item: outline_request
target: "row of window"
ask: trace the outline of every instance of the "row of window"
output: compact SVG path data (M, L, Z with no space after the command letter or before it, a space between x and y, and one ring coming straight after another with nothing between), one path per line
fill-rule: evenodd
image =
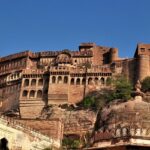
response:
M16 74L12 74L8 76L7 77L7 81L15 80L19 78L20 77L20 73L14 73Z
M42 90L37 90L39 91L32 90L30 91L24 90L22 96L23 97L36 98L42 98Z
M10 86L6 86L6 87L3 91L3 93L10 94L8 93L13 93L15 91L20 89L20 84L16 85Z
M26 61L24 60L19 60L17 61L11 61L10 63L6 63L6 64L0 66L0 71L10 70L10 68L15 68L13 69L24 66L26 65Z
M66 75L63 79L62 76L58 76L56 79L56 76L53 76L52 79L52 83L61 83L68 84L68 78ZM101 77L100 79L97 77L94 78L94 79L90 77L89 79L88 77L87 84L94 84L92 83L99 84L100 83L101 84L105 84L105 78ZM77 78L75 81L75 78L71 78L70 83L72 85L76 84L77 85L83 84L82 85L86 84L86 78L81 78L83 79Z
M76 78L71 78L70 83L72 85L76 84L77 85L83 84L81 85L90 84L105 84L105 83L109 77L106 79L103 77L99 78L97 77L93 78L89 77L86 82L86 78L78 78L74 79ZM43 86L43 79L37 79L39 80L35 79L29 80L30 79L25 79L24 82L24 87L31 86L37 86L35 85L39 86ZM65 77L60 76L56 77L57 76L52 76L51 81L51 83L56 84L62 83L64 84L68 84L69 81L68 76L63 76Z
M25 79L24 82L24 87L29 86L37 86L35 85L42 86L43 84L43 79L38 79L40 80L34 79L33 79L30 81L29 79Z

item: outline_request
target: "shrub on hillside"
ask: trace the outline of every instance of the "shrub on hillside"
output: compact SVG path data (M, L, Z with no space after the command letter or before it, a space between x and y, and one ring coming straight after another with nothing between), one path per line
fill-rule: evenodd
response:
M149 91L150 91L150 76L147 77L143 80L141 84L142 84L142 89L144 92Z
M114 89L113 91L109 91L108 93L105 93L105 98L106 98L108 102L113 100L118 99L127 100L131 98L132 89L132 85L131 84L125 77L121 76L119 77L118 77L115 79L111 79L111 84L113 85Z
M67 149L78 149L81 143L80 140L76 139L73 139L68 137L64 137L62 143L63 147Z
M127 100L131 98L132 86L130 82L124 77L119 77L115 80L110 80L112 81L108 83L111 83L113 85L114 89L99 91L99 92L97 91L94 93L84 98L82 102L78 105L84 107L86 109L91 108L95 110L98 110L102 108L106 104L109 102L114 100L117 99Z

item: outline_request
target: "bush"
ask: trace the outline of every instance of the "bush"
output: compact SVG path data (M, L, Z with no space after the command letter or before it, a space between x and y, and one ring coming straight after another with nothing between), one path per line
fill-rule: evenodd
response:
M63 147L64 147L68 149L75 149L79 148L80 144L80 141L78 139L74 139L67 137L69 138L65 137L62 142Z
M114 90L115 91L110 91L110 92L105 94L105 96L108 102L116 99L120 99L127 100L131 98L132 86L131 84L125 77L121 76L119 78L118 76L115 80L111 80L111 84L113 84Z
M86 108L90 108L95 106L95 101L94 97L85 97L82 103L83 103L83 107Z
M122 99L126 100L131 98L132 86L130 82L124 77L119 77L115 82L115 93L113 95L114 98L117 99Z
M106 81L106 85L108 86L112 84L113 83L113 79L109 77L108 77Z
M142 89L144 92L149 91L150 91L150 76L147 77L143 80L141 84L142 84Z
M114 89L112 90L107 90L96 92L92 94L89 96L85 97L81 103L79 103L79 106L81 106L85 108L86 109L91 108L97 111L98 110L99 110L106 104L109 102L114 100L117 99L127 100L131 98L132 86L130 82L124 77L118 77L116 80L112 79L114 80L110 79L108 80L108 84L109 84L113 85Z

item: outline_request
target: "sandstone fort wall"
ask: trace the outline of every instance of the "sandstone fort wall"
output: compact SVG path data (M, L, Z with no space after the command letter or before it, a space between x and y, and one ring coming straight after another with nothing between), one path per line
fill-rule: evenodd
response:
M2 112L19 107L21 118L37 118L40 114L41 110L46 106L52 104L73 104L81 101L88 94L93 91L99 90L103 88L107 88L107 80L117 75L123 75L127 77L127 79L134 83L138 80L143 80L145 77L150 75L150 44L139 44L135 52L134 58L119 58L117 48L113 48L98 46L94 43L82 43L79 47L79 51L61 50L63 51L51 51L37 52L27 51L15 54L0 58L0 111Z

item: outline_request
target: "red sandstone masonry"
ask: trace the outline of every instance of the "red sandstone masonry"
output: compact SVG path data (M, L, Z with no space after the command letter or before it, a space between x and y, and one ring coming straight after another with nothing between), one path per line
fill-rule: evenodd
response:
M130 59L122 59L118 57L118 49L100 46L98 46L94 43L82 43L79 47L79 51L71 51L67 50L57 51L53 51L35 52L27 51L15 54L0 58L0 111L5 111L9 109L13 109L15 103L15 106L19 106L20 111L20 115L24 118L37 118L41 112L44 106L51 104L76 103L82 100L89 93L96 90L100 90L101 88L106 87L106 82L108 78L111 78L117 75L124 75L133 82L136 82L137 79L142 80L146 77L150 75L150 44L139 44L137 47L134 58ZM24 87L24 82L26 79L32 82L32 80L36 80L37 84L36 86L29 85ZM43 85L41 86L38 85L38 81L41 77L43 80ZM15 85L21 85L18 89L16 89ZM56 78L56 80L53 84L52 78ZM58 82L59 78L63 78L61 82ZM14 94L10 94L11 89ZM39 90L40 91L40 97L38 97ZM87 65L88 68L84 67Z

